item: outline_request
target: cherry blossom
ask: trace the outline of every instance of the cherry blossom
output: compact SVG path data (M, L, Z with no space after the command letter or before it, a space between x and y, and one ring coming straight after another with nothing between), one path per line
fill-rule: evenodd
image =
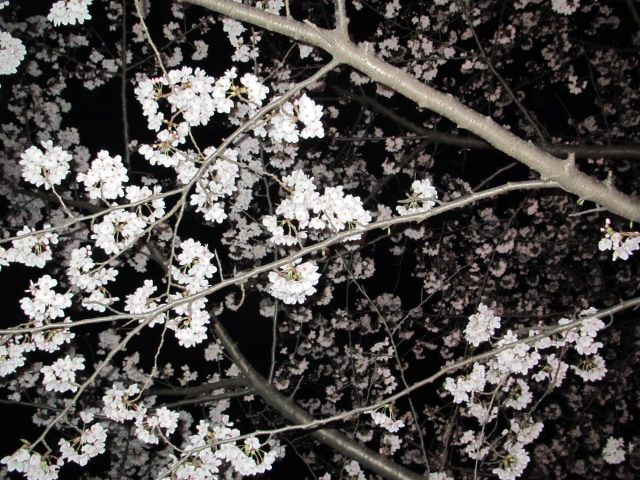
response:
M492 469L492 473L496 474L500 480L513 480L521 476L529 462L530 458L523 447L519 443L515 443L512 445L507 446L507 454L500 460L499 467Z
M56 185L60 184L69 173L69 163L72 157L60 147L54 147L51 141L42 142L43 151L33 145L21 155L20 165L24 168L22 174L24 179L38 187L43 185L46 191Z
M20 39L13 37L9 32L0 31L0 75L9 75L17 72L17 68L23 60L26 54L26 49Z
M76 463L81 466L86 465L90 459L105 452L107 435L105 428L100 423L95 423L88 428L84 428L80 436L75 438L71 442L63 438L59 442L61 458L67 461Z
M92 0L58 0L53 4L49 13L47 19L57 26L62 25L67 25L82 24L87 20L91 19L88 9L92 2Z
M76 371L85 369L83 356L72 357L67 354L65 357L58 360L50 366L46 366L42 368L43 382L47 391L51 391L64 392L69 391L74 392L79 388L75 381Z
M388 431L393 433L398 432L401 428L405 426L404 422L401 420L394 420L390 417L383 411L377 410L379 411L372 411L366 412L370 414L375 424L380 426Z
M424 212L430 210L435 205L438 195L436 190L428 179L414 181L411 186L412 192L405 201L403 199L403 205L396 206L396 211L401 215L407 215Z
M500 326L500 318L494 314L494 312L485 305L481 303L478 307L477 312L469 317L469 322L465 330L465 338L471 345L476 346L490 339L493 334Z
M103 150L98 153L96 158L92 161L90 169L85 173L79 173L76 179L84 184L90 199L104 199L106 200L115 199L124 195L123 183L128 181L127 171L123 164L120 156L111 157L107 151Z
M282 266L278 272L270 272L268 277L270 282L269 293L287 304L303 303L308 296L316 292L315 286L318 282L320 276L317 265L312 261L301 263L301 259L290 264Z
M624 462L626 453L625 450L625 441L621 438L609 437L603 449L602 454L604 461L610 464L619 464Z

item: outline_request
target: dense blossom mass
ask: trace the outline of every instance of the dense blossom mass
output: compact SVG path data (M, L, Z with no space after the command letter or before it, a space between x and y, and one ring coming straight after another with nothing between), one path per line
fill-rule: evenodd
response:
M273 0L197 1L0 0L0 74L2 78L0 137L0 272L3 288L0 333L0 405L4 416L24 423L5 432L7 450L0 452L0 478L54 479L199 480L253 477L328 480L410 479L639 478L638 355L640 146L639 7L636 3L589 0L515 0L511 2L360 0L326 2Z
M7 75L16 73L18 65L20 65L26 54L26 48L20 39L13 37L9 32L0 31L0 75Z
M48 20L57 26L62 25L68 25L81 24L91 19L91 16L88 9L92 2L92 0L58 0L53 3L47 17Z

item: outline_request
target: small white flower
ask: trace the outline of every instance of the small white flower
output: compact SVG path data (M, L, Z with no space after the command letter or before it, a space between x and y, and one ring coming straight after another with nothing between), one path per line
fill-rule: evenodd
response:
M613 464L619 464L624 462L626 453L625 450L625 443L622 438L618 438L610 437L607 441L602 453L603 459L606 463Z
M75 25L76 23L81 24L86 20L92 19L87 8L92 4L92 0L58 0L53 4L47 17L55 26L64 25Z
M86 465L90 459L105 452L105 444L107 436L105 428L100 424L94 424L90 428L82 430L82 434L71 442L65 439L59 441L60 450L62 459L76 463L81 466Z
M500 460L499 467L492 469L492 473L496 474L500 480L514 480L521 476L529 462L529 456L520 443L514 443L516 444L506 446L507 450L507 454Z
M386 414L382 410L372 411L364 412L370 414L375 424L380 426L390 432L394 433L398 431L405 426L404 422L401 420L394 420Z
M308 296L316 292L315 286L318 282L320 276L317 265L313 262L300 263L301 259L281 267L280 272L270 272L268 277L270 282L269 292L276 298L281 299L284 303L289 304L303 303Z
M607 371L604 359L599 355L594 355L584 360L579 366L571 366L572 370L586 382L590 382L600 380L605 376Z
M478 346L479 344L489 340L493 334L500 326L500 317L496 316L492 310L482 303L478 307L477 312L469 317L469 321L464 332L466 340L474 346Z
M396 210L399 215L408 215L426 212L433 208L435 206L438 195L436 190L429 179L425 179L423 180L417 180L412 183L412 192L407 199L402 202L405 204L396 206Z
M108 389L103 397L103 414L108 418L117 422L123 422L127 420L131 420L137 418L143 412L139 411L138 406L132 401L132 397L136 396L140 391L138 385L133 384L126 388L120 383L116 383Z
M124 166L120 156L111 157L107 151L103 150L97 153L97 158L92 161L90 169L85 173L78 174L77 180L85 184L85 187L91 199L115 199L124 195L123 183L128 181L127 170Z
M2 458L1 462L6 465L8 470L22 473L30 480L56 480L58 476L59 465L50 463L51 457L46 458L36 452L29 450L28 446L24 446L9 456Z
M578 9L580 4L580 0L551 0L551 4L552 10L559 14L566 15L570 15L574 13Z
M50 366L46 366L42 368L43 379L43 383L47 391L54 391L62 393L68 391L74 392L79 388L75 381L76 371L80 370L84 370L84 358L81 356L72 357L68 355L63 358L56 361Z

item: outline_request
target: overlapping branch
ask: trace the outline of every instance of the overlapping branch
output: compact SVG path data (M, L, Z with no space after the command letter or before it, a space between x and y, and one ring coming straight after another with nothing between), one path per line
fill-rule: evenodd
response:
M329 424L348 419L356 415L380 408L404 397L416 390L434 382L446 375L478 362L483 362L520 344L534 344L543 339L578 327L588 318L602 318L640 306L640 296L601 310L588 317L584 317L561 326L545 329L536 335L525 337L519 340L461 360L441 368L433 374L373 404L354 408L322 419L317 419L278 391L252 367L223 326L218 321L214 321L213 330L229 356L242 372L246 380L264 401L279 412L282 416L295 424L272 430L254 432L250 435L282 433L297 430L314 430L312 434L316 438L388 479L403 480L422 477L392 462L333 429L325 428Z
M326 30L307 22L302 22L272 14L254 7L243 5L230 0L180 0L186 3L198 5L238 20L249 23L323 49L336 60L358 70L415 102L419 107L428 109L447 118L461 128L470 131L494 147L538 172L542 178L555 181L565 190L578 196L582 200L589 200L616 214L633 221L640 221L640 201L616 189L611 182L597 180L583 173L577 168L571 155L565 160L558 159L537 146L518 137L491 119L465 106L451 95L443 93L421 82L406 72L384 61L352 42L346 32L338 29Z
M187 303L203 298L232 285L239 285L261 274L275 270L296 260L312 253L325 250L329 247L342 242L352 236L364 234L373 230L386 230L393 226L413 222L420 222L432 217L470 205L478 201L488 199L506 193L515 191L554 188L558 188L558 183L539 180L530 180L519 182L513 182L455 199L425 212L410 215L400 216L372 223L353 229L341 231L320 242L305 247L287 256L244 272L239 273L193 295L187 296L166 304L142 314L134 315L115 315L66 323L59 323L34 327L7 329L0 330L0 335L20 335L64 328L71 328L75 326L120 320L140 320L157 316L178 306Z

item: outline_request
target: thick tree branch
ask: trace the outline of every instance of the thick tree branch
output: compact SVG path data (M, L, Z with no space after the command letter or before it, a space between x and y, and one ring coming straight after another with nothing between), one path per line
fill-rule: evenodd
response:
M184 387L176 387L152 389L147 392L147 395L168 396L182 396L186 397L199 395L217 390L239 387L246 387L248 383L244 378L228 378L196 386Z
M201 397L189 398L168 403L160 404L167 408L176 408L194 405L202 405L208 403L217 402L222 400L256 394L254 389L249 388L243 388L245 389L233 390L219 394Z
M583 317L566 324L542 329L538 334L524 337L510 343L492 349L485 352L464 358L442 367L435 373L389 396L368 405L358 407L323 418L315 418L309 422L282 427L270 430L258 430L241 438L245 438L251 435L260 435L275 434L298 430L307 430L325 426L339 421L343 421L363 413L376 410L399 400L414 391L432 383L446 375L452 373L475 363L482 363L509 349L522 344L532 345L543 339L577 328L588 318L606 318L623 311L640 307L640 297L635 297L598 311L592 315Z
M199 5L232 18L237 19L324 49L337 60L358 70L415 102L419 107L431 110L447 118L458 126L475 134L499 150L520 161L539 173L542 178L555 181L565 190L579 196L582 200L590 200L629 220L640 221L640 201L617 190L609 183L598 181L581 172L571 159L563 160L554 157L533 144L518 137L499 125L492 119L481 114L462 104L451 95L443 93L421 82L404 71L383 61L368 51L354 44L345 33L337 30L326 30L313 25L278 16L255 8L236 3L232 0L181 0L187 3Z
M346 9L345 0L335 0L335 17L336 29L342 31L346 33L348 25L348 18L346 13Z
M288 420L295 423L308 423L313 421L314 417L296 404L292 400L280 393L263 377L256 371L240 351L228 333L217 319L213 319L213 329L216 336L221 342L230 358L242 372L244 376L263 400ZM423 479L423 477L390 460L376 452L371 450L336 430L327 428L322 428L311 433L314 437L365 467L390 480L414 480Z
M492 145L478 138L451 133L441 132L428 129L417 124L396 113L390 108L367 96L353 93L334 85L332 88L341 95L347 96L361 104L368 107L385 116L404 129L415 134L414 138L430 140L435 143L473 149L494 149ZM640 144L607 144L603 145L593 144L546 144L535 144L549 153L566 157L570 154L574 155L576 159L581 158L636 159L640 159ZM349 141L358 141L358 138L347 137ZM337 138L337 140L347 140L347 138Z

